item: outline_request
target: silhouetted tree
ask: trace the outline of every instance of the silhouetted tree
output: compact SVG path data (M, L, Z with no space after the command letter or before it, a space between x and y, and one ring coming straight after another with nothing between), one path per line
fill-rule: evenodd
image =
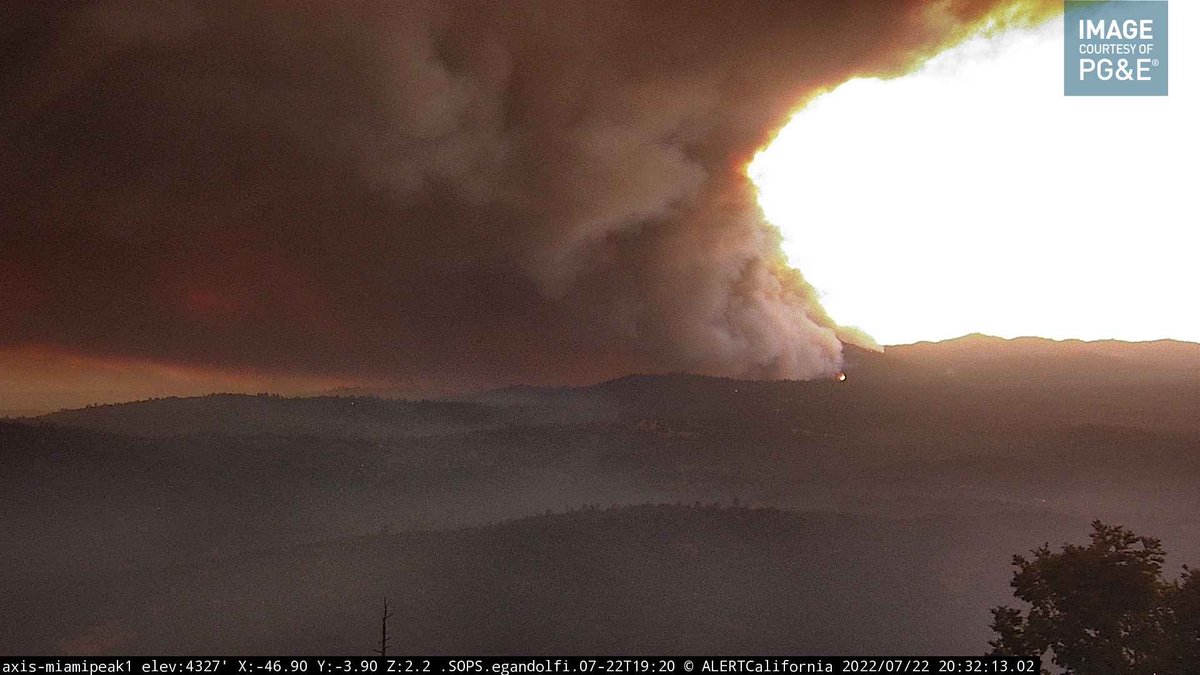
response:
M990 642L994 654L1041 655L1069 673L1092 675L1192 672L1200 665L1200 583L1195 572L1185 567L1180 580L1168 583L1161 577L1165 553L1158 539L1137 535L1123 527L1094 522L1089 546L1065 545L1060 552L1053 552L1045 545L1032 551L1033 557L1013 556L1015 596L1029 604L1027 612L1004 606L993 608L993 629L999 637Z

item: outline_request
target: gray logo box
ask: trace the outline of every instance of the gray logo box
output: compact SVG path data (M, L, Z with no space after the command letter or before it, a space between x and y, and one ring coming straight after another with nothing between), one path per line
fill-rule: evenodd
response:
M1168 4L1166 0L1131 0L1083 1L1067 0L1064 7L1064 94L1068 96L1166 96L1168 92Z

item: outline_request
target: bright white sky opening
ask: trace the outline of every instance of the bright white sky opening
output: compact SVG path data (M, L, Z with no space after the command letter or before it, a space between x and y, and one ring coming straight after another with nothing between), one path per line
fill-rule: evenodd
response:
M839 324L859 326L884 345L943 339L978 332L1007 337L1033 335L1051 338L1147 340L1167 337L1200 342L1200 210L1198 69L1197 2L1172 2L1171 15L1169 97L1064 97L1062 19L1035 29L976 39L939 55L913 74L891 80L855 79L818 98L799 112L749 167L766 216L782 230L789 261L817 288L829 313Z

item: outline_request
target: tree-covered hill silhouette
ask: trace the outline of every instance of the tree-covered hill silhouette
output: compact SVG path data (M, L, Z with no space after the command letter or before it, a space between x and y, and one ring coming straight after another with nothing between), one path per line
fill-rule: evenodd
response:
M376 634L378 597L385 592L395 616L389 632L396 653L824 653L965 651L985 637L987 606L1003 596L978 597L972 586L989 577L1001 588L1005 572L1002 552L1027 533L1079 527L1073 518L1015 516L999 518L901 519L695 503L688 505L577 505L573 510L448 531L384 534L201 556L151 568L131 566L55 583L57 592L41 598L37 583L20 588L9 607L27 613L28 624L6 628L33 652L56 647L43 636L74 634L113 621L129 636L121 651L146 653L211 652L227 649L259 653L351 653L362 650L362 636ZM979 549L971 534L990 521L993 541ZM997 559L993 570L962 568L971 557Z

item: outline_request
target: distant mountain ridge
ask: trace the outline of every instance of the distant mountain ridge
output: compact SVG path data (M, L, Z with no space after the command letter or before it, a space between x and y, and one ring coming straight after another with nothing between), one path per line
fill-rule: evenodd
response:
M374 438L443 434L514 425L536 425L593 422L620 418L639 413L719 414L730 407L751 411L756 404L775 409L779 400L853 416L870 406L908 406L914 400L962 399L952 391L981 392L996 390L1034 391L1033 400L1054 391L1137 392L1148 404L1160 400L1169 417L1187 413L1187 406L1200 401L1200 344L1172 341L1143 343L1056 341L1033 338L1004 339L972 334L949 341L898 346L881 353L845 346L845 368L850 381L756 381L688 374L630 375L592 385L543 387L522 385L428 401L416 401L357 396L290 397L220 394L201 397L160 399L63 411L38 417L37 421L148 436L214 432L345 435Z
M928 368L932 371L963 373L968 372L1014 380L1034 379L1038 376L1087 380L1099 377L1127 378L1132 380L1164 382L1200 382L1200 344L1171 340L1143 342L1063 340L1059 341L1030 337L1008 339L978 334L938 342L923 342L887 348L887 356L894 362Z
M405 435L419 436L449 433L488 426L497 422L494 410L488 406L462 401L403 401L366 397L307 397L291 398L272 395L214 394L206 396L181 398L174 397L62 411L38 417L36 421L147 436L166 436L182 434L223 432L298 435L311 434L377 437L393 435L401 429Z

